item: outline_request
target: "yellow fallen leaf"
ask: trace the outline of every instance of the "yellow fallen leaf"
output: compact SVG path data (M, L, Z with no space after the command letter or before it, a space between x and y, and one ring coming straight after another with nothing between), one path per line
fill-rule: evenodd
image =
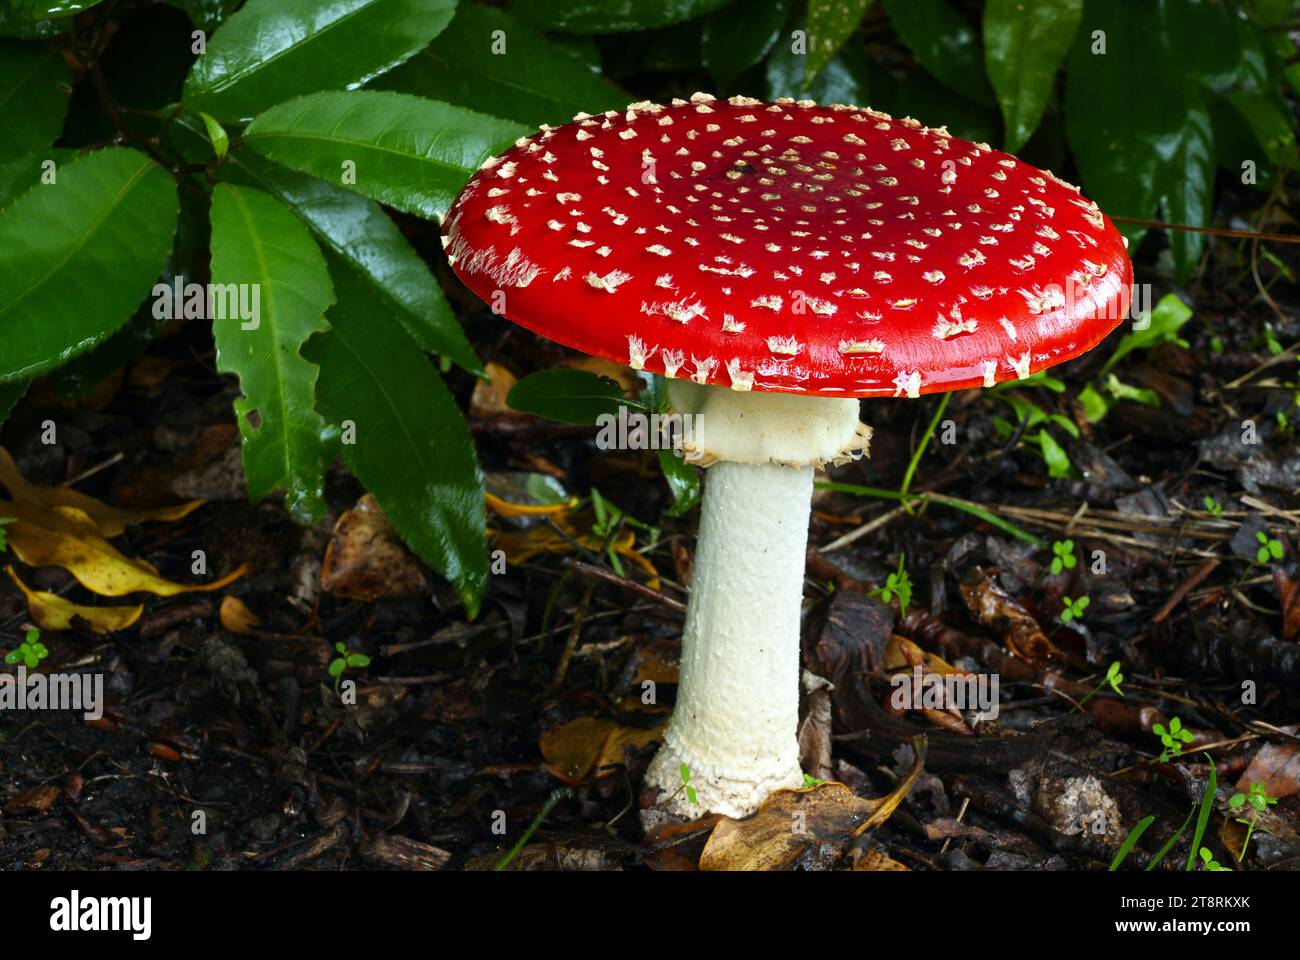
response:
M919 736L914 743L915 761L908 775L891 794L873 800L859 797L843 784L829 781L804 790L779 790L770 795L755 814L745 820L722 818L712 832L700 857L699 870L791 870L805 862L810 866L828 867L827 853L846 846L854 838L886 821L913 787L924 763L925 739Z
M243 601L235 596L227 595L222 600L219 610L219 619L224 629L233 634L245 636L254 634L261 625L261 619L251 611Z
M621 724L612 719L586 716L546 731L540 739L540 748L547 767L554 776L568 783L584 783L594 772L598 777L610 772L600 769L624 763L624 747L643 747L661 739L661 731L668 718L662 717L651 727L637 727Z
M21 474L12 458L4 448L0 446L0 484L6 488L13 502L47 510L57 507L73 507L85 513L93 522L101 535L110 538L121 534L129 524L150 521L173 521L181 519L203 504L201 499L171 506L135 511L119 509L73 489L61 487L43 487L28 482Z
M11 565L6 570L10 578L26 597L30 613L37 626L46 631L60 631L70 629L73 618L77 617L86 622L94 634L104 634L127 629L137 621L143 612L143 605L96 607L76 604L50 592L32 590L19 578Z
M147 562L126 557L96 532L96 525L85 512L75 507L61 506L46 511L30 504L0 501L0 516L13 517L15 522L6 526L10 548L22 562L32 567L57 566L66 570L91 591L104 596L120 596L136 592L147 592L162 596L173 596L184 592L218 590L241 577L248 570L245 564L219 580L204 584L187 585L165 580Z

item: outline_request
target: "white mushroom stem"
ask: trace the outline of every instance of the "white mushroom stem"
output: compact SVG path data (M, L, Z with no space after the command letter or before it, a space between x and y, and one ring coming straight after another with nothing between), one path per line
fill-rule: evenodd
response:
M672 399L679 412L697 412L696 453L711 462L703 499L690 598L683 635L677 703L661 747L647 774L647 784L660 790L658 810L690 818L713 812L739 817L751 814L771 791L802 785L796 734L799 701L801 608L814 464L860 453L870 433L857 422L857 400L740 393L673 383ZM690 803L680 772L684 763L698 802Z

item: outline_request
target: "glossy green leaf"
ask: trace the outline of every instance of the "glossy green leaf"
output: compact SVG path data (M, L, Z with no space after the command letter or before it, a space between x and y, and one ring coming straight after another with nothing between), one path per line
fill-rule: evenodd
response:
M200 116L206 130L216 156L219 160L225 158L229 147L229 136L219 122L208 113L200 112Z
M632 99L567 50L555 44L529 26L495 8L467 3L461 5L450 25L430 45L405 64L371 84L375 88L415 94L535 126L545 122L555 124L569 121L579 110L591 113L624 107Z
M507 403L514 409L555 421L576 424L595 424L602 415L618 416L620 407L638 407L637 403L625 397L623 390L617 383L590 372L565 368L557 368L531 374L514 385L507 395Z
M809 0L807 16L808 49L806 59L804 86L808 87L831 60L859 25L872 0Z
M1124 335L1102 369L1103 374L1108 373L1126 356L1134 350L1152 348L1162 343L1171 342L1187 347L1187 342L1179 337L1180 330L1192 316L1194 312L1174 294L1170 293L1163 296L1152 309L1149 317L1141 318L1134 322L1134 330Z
M1040 429L1035 439L1039 444L1044 461L1048 468L1049 476L1055 478L1068 478L1071 474L1071 463L1065 450L1051 434L1045 429Z
M238 375L242 396L235 404L249 498L254 504L278 488L286 490L286 507L299 520L314 521L324 513L323 478L327 448L327 425L314 407L318 368L301 356L300 349L310 335L326 328L325 310L333 301L333 289L325 261L306 226L274 197L254 189L219 183L212 197L212 285L237 285L245 303L259 306L251 318L231 310L212 320L219 372Z
M1161 206L1166 223L1207 226L1212 213L1216 154L1210 117L1202 97L1197 91L1187 91L1182 117L1182 125L1177 137L1166 143L1172 148L1164 160L1164 170L1159 182ZM1169 231L1169 241L1177 279L1181 284L1186 281L1197 264L1205 247L1205 235L1190 231Z
M225 20L239 5L242 0L165 0L168 4L185 12L196 27L211 32Z
M178 210L176 187L169 174L140 152L113 147L81 157L57 168L56 182L30 189L0 211L0 381L27 378L55 367L105 339L122 324L151 289L169 253Z
M349 190L277 165L251 151L239 151L224 170L232 181L242 172L252 184L279 198L314 231L320 243L348 263L369 286L371 297L386 303L422 350L443 355L473 373L482 373L482 367L427 264L415 251L389 216L374 202Z
M539 29L578 33L607 33L640 30L678 23L704 16L724 6L734 0L509 0L505 10Z
M701 489L700 479L696 467L669 449L659 449L658 454L658 462L674 499L673 506L666 511L671 516L680 516L690 510L699 500Z
M1051 93L1056 74L1072 44L1083 13L1083 0L988 0L984 13L983 25L985 65L1005 121L1005 150L1016 151L1028 140L1038 125Z
M1247 90L1237 90L1226 93L1224 97L1245 121L1256 141L1264 150L1267 157L1272 163L1281 166L1294 154L1296 146L1295 115L1284 98L1275 92L1264 93Z
M964 14L945 0L884 0L884 8L891 24L912 51L918 62L953 91L984 106L993 106L994 98L985 73L979 38L973 26Z
M317 91L355 88L403 62L428 44L451 20L457 0L312 0L250 0L216 30L185 81L184 100L222 119L246 119L283 100Z
M807 98L823 104L840 103L866 105L876 92L870 78L870 67L864 48L852 47L842 49L817 76L810 87L805 89L806 53L799 53L798 31L805 29L803 18L796 16L787 25L764 65L768 100L782 97Z
M762 60L779 40L794 0L753 0L747 3L728 6L711 15L704 23L701 36L701 61L715 81L719 94L730 92L732 84L741 73Z
M355 430L354 443L343 442L341 452L350 469L373 495L407 545L455 585L471 616L477 613L487 570L483 479L472 440L459 408L433 367L386 309L373 303L367 283L344 264L330 258L339 301L329 313L331 330L309 342L304 354L321 367L317 393L319 409L337 427L350 420Z
M103 0L7 0L7 6L14 15L30 20L40 20L50 18L60 18L71 17L95 6Z
M395 208L429 219L440 218L462 185L486 158L498 152L529 131L523 126L443 103L391 92L355 91L315 94L280 104L257 117L246 129L244 143L278 163L349 188Z
M0 39L0 163L48 146L56 140L61 132L67 107L72 73L56 49L36 47Z
M54 177L56 181L59 167L76 157L76 151L59 148L51 148L46 150L24 156L0 165L0 209L45 178ZM45 165L49 160L55 165L47 170Z

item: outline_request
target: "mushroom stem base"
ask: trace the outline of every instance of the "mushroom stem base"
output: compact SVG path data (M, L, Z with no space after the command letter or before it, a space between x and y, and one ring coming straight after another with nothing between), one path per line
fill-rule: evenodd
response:
M796 733L798 719L801 603L814 468L722 461L708 469L691 592L683 635L677 703L663 743L647 774L646 784L661 791L657 810L690 818L713 812L735 817L749 816L772 790L802 785ZM690 803L680 772L684 762L698 801Z

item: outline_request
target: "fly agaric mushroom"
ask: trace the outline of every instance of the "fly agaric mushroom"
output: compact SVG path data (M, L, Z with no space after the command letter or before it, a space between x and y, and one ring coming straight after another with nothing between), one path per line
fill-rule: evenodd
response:
M869 109L698 95L666 105L645 102L539 131L483 165L457 198L445 222L444 246L458 275L484 301L504 293L508 318L563 345L666 377L675 409L697 415L693 455L708 468L683 645L677 705L647 779L665 813L747 815L773 790L802 784L797 744L802 589L814 469L865 453L870 430L858 422L858 397L911 396L1019 380L1094 347L1127 313L1132 269L1117 229L1076 188L1005 153ZM683 796L680 765L688 767L698 804Z

